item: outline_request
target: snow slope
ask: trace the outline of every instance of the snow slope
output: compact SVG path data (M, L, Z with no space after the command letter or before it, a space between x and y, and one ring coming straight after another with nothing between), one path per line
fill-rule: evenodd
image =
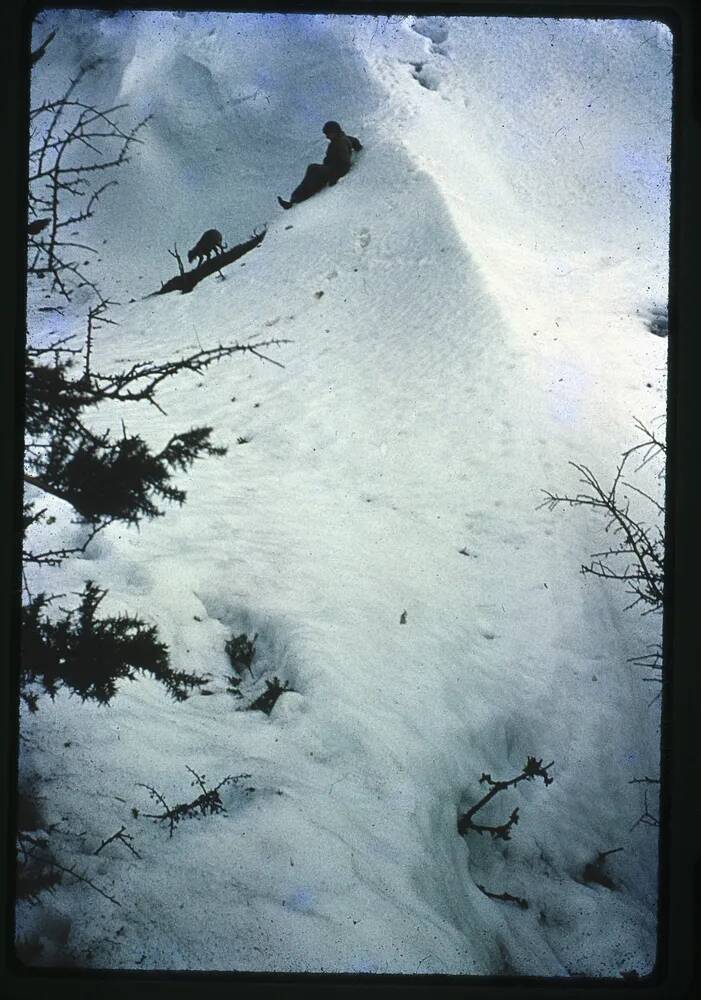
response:
M626 659L657 639L659 622L624 611L626 597L577 571L602 544L601 525L581 511L539 509L543 489L576 490L571 458L611 475L620 452L634 443L633 415L647 422L664 412L666 345L643 325L644 310L665 301L669 133L670 65L666 31L643 23L140 14L112 16L58 12L61 31L39 67L36 86L54 87L79 56L107 55L92 84L95 101L123 101L154 120L99 222L124 300L150 292L172 273L164 248L217 224L231 244L268 221L262 246L190 295L142 299L118 308L118 335L105 333L95 350L102 368L247 338L288 340L266 350L284 369L247 357L163 387L163 410L104 409L101 428L123 420L155 445L194 424L210 424L228 455L200 462L186 478L187 503L134 532L113 526L61 571L60 592L78 590L86 577L109 589L104 612L127 610L157 624L176 667L211 674L210 692L176 706L149 680L125 685L107 710L60 695L23 723L22 777L37 788L47 824L61 820L61 846L120 900L121 908L82 887L65 885L41 908L19 908L18 934L44 938L44 960L92 967L545 975L645 973L656 960L656 831L633 824L641 812L639 790L628 781L658 768L657 708ZM324 151L320 125L334 116L366 146L339 185L285 214L274 203ZM485 809L484 822L503 822L518 804L520 819L509 843L457 836L456 817L485 793L479 775L514 778L530 753L554 763L554 784L522 783ZM141 815L152 805L140 781L181 802L190 791L187 764L215 783L229 773L251 776L222 791L228 814L182 823L173 836ZM259 633L248 700L274 675L290 684L269 717L244 710L227 691L226 639L241 632ZM600 851L619 847L609 866L618 891L582 882L581 873ZM94 848L125 823L142 858L114 843L95 858ZM529 899L528 911L485 897L476 884ZM590 97L598 109L574 128L575 113ZM52 506L61 531L70 515L57 500ZM56 587L45 569L31 589Z

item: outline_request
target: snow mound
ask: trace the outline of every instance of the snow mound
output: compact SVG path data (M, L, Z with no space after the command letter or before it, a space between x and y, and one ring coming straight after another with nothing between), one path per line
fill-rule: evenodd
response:
M538 510L543 488L566 482L570 458L613 464L631 437L631 413L648 420L664 407L664 341L650 336L635 309L665 286L665 221L661 138L646 145L645 186L617 189L601 140L619 131L625 148L646 133L652 108L664 115L666 57L659 31L643 69L631 56L645 26L463 19L137 14L117 18L59 12L65 38L50 54L65 65L108 47L114 56L94 87L103 100L119 97L154 118L145 145L101 219L127 289L152 291L167 265L164 247L216 224L230 244L266 220L270 228L260 247L191 294L149 298L120 308L118 336L95 343L95 366L106 368L237 339L277 339L267 350L283 369L246 356L164 386L160 412L106 407L95 423L102 430L121 418L155 446L177 429L207 422L227 455L199 463L183 482L188 502L134 533L111 525L89 570L112 603L157 624L175 667L208 675L210 690L176 706L149 680L124 685L107 712L60 695L24 722L23 780L41 782L49 823L65 814L83 831L81 861L119 897L122 908L68 884L57 889L50 911L71 922L66 945L80 966L115 968L616 976L627 968L647 973L655 960L656 842L642 826L630 833L640 802L630 779L658 767L656 716L625 660L656 638L656 624L625 612L622 596L577 573L600 540L597 523L568 510ZM365 145L347 177L291 212L278 212L273 195L290 192L308 161L323 156L322 122L335 117ZM457 816L484 795L481 774L513 779L532 753L555 762L553 787L530 781L498 796L484 822L503 822L517 805L521 819L509 843L457 833ZM175 803L191 792L187 765L216 783L228 775L251 775L221 791L226 813L181 823L172 836L155 820L145 783ZM585 64L616 78L585 141L556 146L551 135L591 95L579 74ZM227 691L226 641L238 634L258 638L243 700ZM116 845L95 859L94 846L125 821L142 857L137 861ZM616 891L581 878L599 851L623 846L609 861ZM270 713L246 710L249 699L274 677L290 684ZM650 237L645 256L627 259L636 223ZM528 909L489 898L478 886L528 899ZM629 119L638 77L646 87L638 119ZM65 570L78 586L85 562L74 559ZM80 850L71 831L61 834L63 850ZM20 911L19 927L31 935L31 917Z

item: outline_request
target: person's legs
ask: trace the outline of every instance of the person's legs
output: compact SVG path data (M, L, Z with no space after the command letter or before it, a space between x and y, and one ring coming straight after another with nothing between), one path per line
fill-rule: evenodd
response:
M307 199L317 193L325 187L329 179L327 168L321 164L310 164L307 169L303 180L293 192L289 200L295 204Z

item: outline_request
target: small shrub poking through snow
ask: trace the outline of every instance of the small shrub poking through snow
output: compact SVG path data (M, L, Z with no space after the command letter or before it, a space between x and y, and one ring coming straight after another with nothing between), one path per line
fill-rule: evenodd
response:
M525 780L531 780L537 776L542 777L546 786L552 783L554 779L548 774L549 768L553 766L554 762L542 767L542 759L539 760L530 755L521 773L513 779L505 781L494 781L489 774L483 773L480 779L480 783L486 783L490 786L490 790L485 796L458 819L458 831L461 835L472 829L478 833L489 832L493 839L509 840L511 827L518 823L518 807L513 810L507 822L498 826L483 826L473 822L473 816L491 800L498 793Z
M251 664L255 655L258 632L251 639L243 633L237 636L233 635L225 644L225 650L234 672L229 678L229 684L227 691L239 698L243 697L239 689L244 671L247 670L253 676Z
M279 679L276 675L271 681L266 680L266 691L262 694L249 706L249 710L259 710L269 715L281 694L285 691L290 690L287 680L282 686Z
M252 675L251 664L255 655L258 633L254 634L253 638L249 639L245 632L237 636L232 636L225 644L225 650L233 668L237 674L241 674L246 668Z
M642 615L664 611L665 535L665 518L664 497L658 499L623 477L631 457L641 458L636 473L650 462L657 463L656 479L663 480L667 454L666 442L636 418L635 425L643 439L622 454L611 486L602 485L595 474L583 464L569 463L582 474L580 481L587 489L583 493L562 495L544 491L547 499L543 503L551 510L561 504L598 510L606 520L604 531L614 538L607 550L592 555L590 564L581 566L581 573L624 584L632 600L626 611L642 603ZM654 670L654 675L644 679L662 684L663 652L661 641L649 647L647 653L629 658L628 662ZM649 811L648 786L661 784L659 778L633 778L629 783L644 785L644 810L629 832L639 825L659 826L659 817ZM667 331L667 311L665 306L652 315L648 325L653 334L665 335ZM630 491L646 502L651 523L645 523L640 516L630 512L630 495L623 490Z
M607 551L592 554L590 564L581 566L581 573L623 583L633 599L628 609L643 603L645 614L649 611L662 612L664 599L664 508L662 503L623 477L628 471L627 464L633 456L642 459L636 471L655 459L663 466L666 455L666 442L657 438L654 432L637 420L636 426L643 436L643 440L623 453L614 478L610 486L603 485L587 466L573 462L569 463L581 474L580 482L586 489L574 495L568 494L562 495L543 490L547 499L540 505L553 510L559 505L585 507L598 511L604 520L606 533L613 539ZM630 511L630 499L625 490L632 491L648 503L653 522L649 525ZM660 479L665 470L661 467L658 474Z
M38 854L38 848L45 852L48 848L48 838L37 835L33 836L25 832L18 832L17 843L16 897L20 901L25 900L33 904L39 902L41 892L53 892L62 879L61 872L55 868L52 857L47 854Z
M76 609L64 612L64 617L51 621L43 612L49 601L43 593L33 597L22 610L22 665L21 670L22 692L30 710L37 710L36 693L27 690L28 685L37 684L53 699L61 686L80 696L83 701L92 700L106 705L116 693L118 679L134 680L136 672L148 673L161 683L177 701L185 700L192 689L207 682L195 675L173 670L170 666L167 646L158 640L156 628L126 614L98 619L96 613L107 592L99 588L91 581L87 581Z
M554 762L542 767L542 759L537 759L533 756L529 756L522 772L513 779L505 781L494 781L489 774L483 772L479 783L487 783L491 790L478 802L465 813L458 818L458 831L461 835L471 830L478 833L489 832L493 839L509 840L511 828L518 823L518 807L514 809L506 822L498 826L484 826L473 822L473 816L491 800L498 793L525 780L531 780L536 776L542 777L546 786L552 783L554 779L548 773L549 768L553 766ZM526 911L530 906L525 898L516 896L508 892L499 893L488 890L482 884L476 883L477 887L484 895L493 900L511 903Z
M186 803L179 803L172 807L168 805L163 795L150 785L138 783L139 787L145 788L152 800L160 803L163 807L163 812L159 814L151 814L141 813L144 817L151 818L156 822L169 822L169 836L172 837L175 828L182 819L225 813L225 809L219 794L219 789L228 784L235 783L244 778L249 778L251 774L230 775L221 780L213 789L207 789L205 782L206 776L199 774L187 765L187 770L195 777L190 786L200 788L201 794L191 801Z
M596 859L584 867L581 877L584 882L598 884L610 890L616 890L617 887L610 875L605 870L605 863L608 856L624 849L622 848L617 848L602 852L598 852Z

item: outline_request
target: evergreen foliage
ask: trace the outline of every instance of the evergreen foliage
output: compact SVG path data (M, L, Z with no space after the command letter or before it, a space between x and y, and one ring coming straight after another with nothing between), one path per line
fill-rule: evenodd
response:
M200 373L218 361L246 351L271 362L260 350L278 341L217 346L165 361L137 362L122 371L96 372L92 363L94 334L105 324L115 324L106 314L112 303L74 257L98 252L74 240L81 224L92 218L101 195L115 180L96 183L110 171L125 164L146 120L128 130L119 121L122 106L102 110L79 99L78 87L93 67L84 66L59 99L46 101L30 111L28 266L29 299L52 294L63 304L49 307L68 325L78 322L78 310L87 309L87 334L83 345L74 347L72 334L37 345L29 337L25 360L25 483L67 502L89 529L81 545L40 549L35 546L32 528L53 523L45 507L30 499L23 504L24 565L59 567L65 558L84 552L97 533L115 520L130 525L163 515L162 503L184 503L187 493L173 477L189 470L196 458L225 455L226 449L211 443L212 428L204 426L173 434L160 451L153 450L139 434L92 430L88 418L104 402L148 403L163 413L155 394L162 382L184 371ZM36 711L41 689L53 697L62 685L85 699L107 704L114 694L118 680L149 672L179 701L203 681L193 675L170 669L167 648L158 638L156 628L128 615L98 619L95 612L106 593L87 581L77 608L51 620L44 612L55 596L31 594L25 573L22 646L21 695L30 710ZM33 55L40 60L52 36Z
M91 700L106 705L116 693L118 680L133 680L138 672L148 673L162 684L176 700L183 701L194 687L203 685L205 681L195 675L170 668L167 646L159 641L156 627L146 625L142 620L125 614L114 617L98 618L96 613L107 592L98 588L93 582L87 581L77 608L64 612L63 616L53 621L43 613L50 601L43 593L32 598L23 608L22 651L22 690L30 710L36 710L36 693L27 690L28 685L38 684L53 699L61 686L80 696L83 701Z

